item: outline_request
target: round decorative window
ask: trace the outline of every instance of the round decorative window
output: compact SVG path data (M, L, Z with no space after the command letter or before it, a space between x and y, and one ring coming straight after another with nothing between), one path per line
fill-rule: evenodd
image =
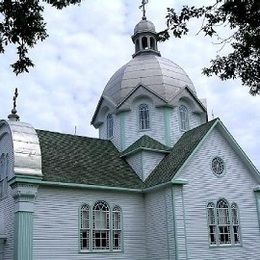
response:
M224 163L223 159L219 157L215 157L212 161L212 170L214 173L215 174L219 176L223 174L224 170Z

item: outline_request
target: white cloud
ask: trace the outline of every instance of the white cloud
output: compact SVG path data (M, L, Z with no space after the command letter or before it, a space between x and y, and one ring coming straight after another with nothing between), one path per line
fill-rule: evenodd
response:
M22 120L30 123L37 128L69 133L73 133L76 124L78 134L90 136L97 136L98 134L94 128L90 126L90 122L100 96L107 82L116 70L131 59L134 49L130 36L136 23L140 20L142 13L138 8L141 0L99 0L91 1L87 0L82 2L81 6L75 6L59 11L46 5L45 16L48 26L49 38L35 47L30 53L36 67L28 74L17 77L12 73L9 64L15 61L15 49L9 49L5 55L1 55L0 83L0 118L5 118L10 112L12 102L13 88L18 87L20 91L18 102L18 110ZM166 42L160 44L160 50L163 56L172 60L184 68L193 81L198 93L199 97L207 98L208 103L209 119L213 108L215 115L221 118L238 142L260 169L259 142L258 134L260 130L260 108L259 103L260 97L251 97L248 93L248 89L241 86L240 81L232 81L222 82L217 77L208 78L200 74L203 67L209 64L209 60L215 56L219 46L211 44L212 40L204 38L203 35L195 36L201 23L194 20L191 35L179 40L173 38ZM189 4L189 1L155 0L150 0L147 9L148 19L153 21L158 30L163 30L165 26L166 7L175 7L179 8L184 4ZM198 0L191 3L195 5L212 2Z

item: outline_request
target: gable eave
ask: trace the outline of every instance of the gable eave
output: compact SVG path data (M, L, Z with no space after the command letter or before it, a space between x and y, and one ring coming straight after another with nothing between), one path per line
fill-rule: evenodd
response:
M167 104L167 101L162 97L148 87L144 85L139 83L134 89L132 89L130 93L118 104L116 108L118 109L133 95L138 89L142 87L150 93L158 98L166 104Z
M242 149L228 130L219 118L217 118L216 122L215 122L193 151L187 158L183 164L181 165L172 179L173 182L178 179L182 171L197 151L202 145L207 138L217 126L219 126L221 132L228 141L229 142L231 146L237 153L242 161L255 176L259 182L260 184L260 173L246 154Z

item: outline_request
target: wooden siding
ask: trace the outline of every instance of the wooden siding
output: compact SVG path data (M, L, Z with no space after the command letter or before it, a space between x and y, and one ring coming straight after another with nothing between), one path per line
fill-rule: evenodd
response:
M127 157L126 159L129 164L142 180L145 180L156 166L158 165L160 161L164 158L165 154L156 152L146 151L140 151L136 153Z
M40 260L53 259L68 260L99 259L124 260L128 259L135 260L139 260L146 259L145 230L145 223L143 195L139 194L102 191L67 189L44 188L40 187L38 193L37 199L35 203L34 226L34 249L33 253L34 259ZM122 208L123 218L123 252L113 253L114 252L104 253L79 253L79 236L78 231L79 219L78 212L80 205L85 202L92 205L98 200L105 200L111 207L116 204Z
M112 114L113 118L113 137L110 139L117 148L118 150L122 150L120 148L120 119L118 115ZM108 112L104 114L104 122L99 128L99 138L102 139L108 139L107 136L107 121L106 119L109 112Z
M149 99L145 98L141 98L136 101L133 102L131 109L131 111L126 113L125 118L125 137L126 137L125 141L126 147L127 147L144 135L148 135L156 140L157 140L162 143L165 144L164 132L165 132L164 125L164 119L163 110L158 108L155 108L153 102ZM150 122L150 129L148 130L139 130L139 119L138 108L140 104L141 104L144 103L148 104L149 108Z
M126 160L128 163L140 178L141 179L143 179L143 171L142 156L142 152L137 152L139 153L131 154L131 155L126 157Z
M157 191L153 191L145 195L146 222L146 234L147 248L148 260L156 260L160 259L167 260L165 259L175 260L175 253L174 230L174 220L172 204L172 197L171 188L161 190Z
M235 260L250 260L257 259L260 254L260 233L258 224L256 203L255 196L253 189L257 184L255 179L249 171L244 165L236 153L230 146L217 129L214 129L202 145L183 169L180 178L186 179L189 183L183 187L183 194L186 217L187 247L190 260L208 260L212 259L224 260L228 259ZM228 246L210 247L208 240L207 217L206 206L209 201L215 202L221 198L225 198L230 203L234 202L238 204L240 215L241 239L241 246ZM216 156L222 157L225 163L225 173L223 177L218 177L213 174L211 168L211 160Z
M9 186L6 198L0 199L0 231L1 233L6 235L7 239L6 242L3 247L3 259L6 260L12 260L14 259L13 255L14 251L14 200L11 194L11 189ZM0 136L5 132L9 133L5 135L0 139L0 155L3 153L8 154L9 158L9 163L8 176L9 180L13 175L12 169L13 161L13 157L11 137L9 131L6 126L3 126L0 130Z
M171 112L170 119L170 126L171 130L170 132L171 134L172 146L177 142L184 132L180 128L180 122L179 107L175 107ZM205 117L205 116L193 113L191 107L187 103L182 101L181 103L180 101L180 105L184 105L187 107L189 114L189 128L192 129L206 122L203 118Z
M165 154L156 152L147 151L143 151L142 153L143 171L143 180L145 180L156 166L160 163L160 161L164 158Z

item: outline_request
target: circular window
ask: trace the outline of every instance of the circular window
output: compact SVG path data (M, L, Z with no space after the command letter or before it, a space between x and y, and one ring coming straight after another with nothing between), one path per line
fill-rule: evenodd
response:
M223 174L224 170L224 161L219 157L215 157L212 161L212 169L215 174L218 175L218 176Z

